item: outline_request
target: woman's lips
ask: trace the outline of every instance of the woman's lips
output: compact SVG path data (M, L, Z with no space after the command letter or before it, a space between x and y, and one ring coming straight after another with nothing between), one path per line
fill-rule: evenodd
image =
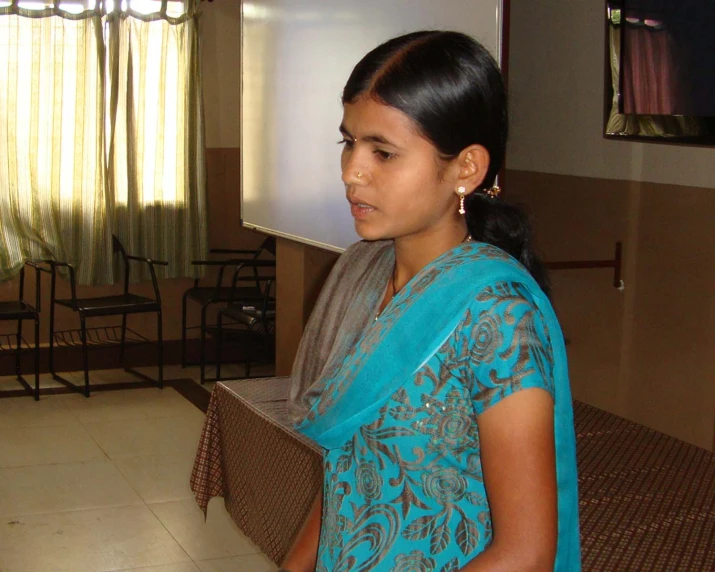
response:
M351 202L350 207L352 216L356 219L364 219L377 209L370 205L363 203L357 203Z

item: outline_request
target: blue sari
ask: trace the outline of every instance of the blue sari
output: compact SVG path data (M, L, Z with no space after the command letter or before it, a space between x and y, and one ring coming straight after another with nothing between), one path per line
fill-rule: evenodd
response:
M330 368L308 397L307 412L296 428L325 449L323 517L317 571L361 570L449 572L458 570L487 548L492 538L491 517L481 469L477 415L516 391L537 386L553 396L558 498L558 541L555 571L580 571L576 461L572 406L564 343L558 322L548 299L521 264L497 248L479 243L468 243L447 252L421 270L390 302L378 321L368 325L337 368Z

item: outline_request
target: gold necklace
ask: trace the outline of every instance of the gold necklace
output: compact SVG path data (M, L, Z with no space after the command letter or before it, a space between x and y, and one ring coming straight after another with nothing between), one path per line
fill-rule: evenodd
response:
M383 307L376 313L374 321L377 321L384 311L384 310L394 298L397 292L396 291L395 283L396 275L396 263L393 267L393 271L390 280L391 294L389 298ZM467 233L461 244L473 242L471 234Z

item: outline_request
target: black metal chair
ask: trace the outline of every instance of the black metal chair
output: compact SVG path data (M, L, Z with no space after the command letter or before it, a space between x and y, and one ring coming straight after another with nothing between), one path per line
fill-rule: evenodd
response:
M211 286L200 286L200 279L195 279L193 287L184 292L182 303L182 367L189 365L199 365L201 384L205 383L206 349L207 328L214 326L207 324L207 312L212 305L218 304L225 305L231 303L260 303L264 296L260 268L275 267L276 237L267 237L256 250L211 249L212 254L231 254L231 259L193 261L192 264L217 268L216 282ZM200 328L200 354L198 362L189 362L187 358L187 329ZM198 326L187 327L187 303L189 299L200 304L200 321ZM227 270L236 267L230 285L226 285ZM273 259L261 259L264 254L271 255ZM245 274L244 269L251 270L250 276Z
M224 342L227 338L234 345L240 347L242 360L245 364L245 378L251 378L251 362L256 358L262 357L264 361L275 360L275 323L276 319L275 276L264 276L263 299L259 304L232 303L219 310L215 329L208 330L216 335L217 340L216 373L216 379L221 380L221 367L223 359Z
M94 348L120 346L119 364L124 364L125 346L142 343L153 343L145 337L134 331L127 328L127 318L129 314L157 312L157 345L158 379L155 380L132 368L123 368L128 372L161 388L163 387L163 344L161 299L155 271L155 265L167 266L168 262L128 255L116 235L113 239L113 252L121 255L124 271L124 290L122 294L87 298L77 298L76 291L75 272L73 266L65 262L45 261L50 265L52 275L51 290L49 366L54 379L75 390L82 391L81 387L56 374L54 360L54 346L82 347L82 354L84 374L84 396L89 397L90 393L88 351L90 345ZM130 266L132 262L148 264L154 291L154 299L129 293ZM55 304L71 309L79 314L80 322L80 330L54 331ZM63 267L68 269L71 289L71 299L56 299L56 285L57 269ZM122 323L118 333L116 326L87 329L86 318L122 315Z
M40 359L39 336L39 316L41 304L40 277L41 267L28 261L26 264L35 268L36 280L36 298L34 306L24 299L25 267L21 269L19 279L19 293L18 300L8 301L0 301L0 321L17 321L17 329L15 334L6 334L0 335L0 355L15 353L15 367L17 379L29 395L33 395L35 400L39 400L39 379ZM34 390L24 378L21 371L22 354L27 351L34 351ZM29 344L22 338L22 325L24 320L34 320L35 324L34 338L34 348L30 350Z

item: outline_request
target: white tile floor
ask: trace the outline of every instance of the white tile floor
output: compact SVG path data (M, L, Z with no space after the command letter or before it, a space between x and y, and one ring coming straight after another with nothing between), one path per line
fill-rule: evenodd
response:
M224 509L222 499L216 498L211 501L206 522L189 489L189 477L205 415L172 388L95 391L89 399L76 394L43 396L38 403L28 396L0 399L0 572L95 572L139 570L149 572L269 572L277 569L237 528ZM120 370L106 370L92 376L92 383L125 381L132 378ZM198 378L196 369L168 366L164 378ZM0 390L20 387L13 378L0 378ZM46 375L41 380L43 387L56 384ZM79 382L79 374L70 375Z

